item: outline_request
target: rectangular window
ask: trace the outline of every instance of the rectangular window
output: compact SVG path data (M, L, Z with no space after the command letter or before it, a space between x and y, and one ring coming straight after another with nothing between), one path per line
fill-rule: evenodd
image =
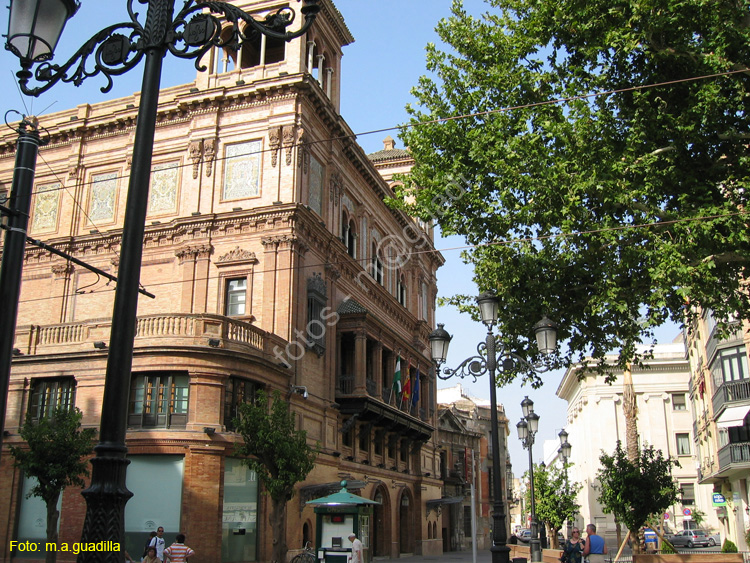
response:
M712 372L715 380L719 385L722 382L729 382L746 379L748 378L748 367L746 350L744 345L740 346L728 348L720 350L712 364Z
M246 314L247 278L243 278L228 279L226 283L225 310L225 316L241 316Z
M189 377L186 373L174 372L157 373L153 372L133 374L130 396L129 425L133 427L184 428L187 422Z
M370 429L369 425L365 424L360 426L359 431L359 449L361 454L366 456L369 455L370 437Z
M672 395L672 403L674 411L686 411L686 397L684 393L677 393Z
M690 437L688 433L677 433L676 436L677 453L681 456L691 454L690 441Z
M463 523L464 533L467 538L472 537L472 521L471 506L464 505L463 510Z
M695 505L695 488L694 484L690 483L683 483L679 485L682 497L682 505Z
M224 424L227 430L231 431L235 429L235 425L234 420L237 418L239 406L244 403L252 403L255 401L257 392L260 386L253 381L237 377L230 377L227 382L225 389Z
M69 410L74 407L75 397L75 390L76 386L74 378L68 376L67 378L49 379L38 379L33 381L32 386L30 399L29 412L33 421L38 422L41 418L48 417L52 412L58 408L63 408Z

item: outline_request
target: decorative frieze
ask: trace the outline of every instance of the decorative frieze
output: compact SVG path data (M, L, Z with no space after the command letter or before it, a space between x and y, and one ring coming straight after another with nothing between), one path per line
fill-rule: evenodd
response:
M245 250L237 246L236 248L219 257L217 261L217 265L233 265L245 263L257 263L258 261L255 253L251 251Z

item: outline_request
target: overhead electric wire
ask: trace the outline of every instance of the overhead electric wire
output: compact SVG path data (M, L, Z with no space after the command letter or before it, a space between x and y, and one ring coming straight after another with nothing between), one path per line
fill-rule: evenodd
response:
M679 79L656 83L595 92L525 104L494 109L422 121L418 121L355 133L314 140L273 148L267 148L231 156L215 156L212 161L216 162L291 148L356 138L373 134L405 130L417 127L514 111L587 99L602 96L669 86L682 83L704 80L743 73L750 73L750 68L745 68L704 75ZM177 168L185 168L192 167L193 163L185 163L176 165ZM82 186L93 185L94 182L83 182ZM118 180L128 178L128 176L115 176ZM55 190L44 190L48 193ZM64 189L62 186L56 190Z
M470 250L484 247L499 246L547 240L557 238L567 238L607 232L659 227L688 222L704 221L731 217L748 215L750 212L735 212L729 213L656 222L601 228L582 231L563 232L535 237L523 237L505 240L436 249L416 250L408 254L409 257L418 255ZM301 266L277 267L252 271L253 275L260 274L271 274L298 269L320 269L329 266L336 266L351 261L344 257L341 261L333 262L320 262ZM149 288L151 289L190 282L209 282L223 279L218 275L213 276L193 277L187 279L150 283ZM27 299L22 299L19 303L27 303L43 301L73 296L90 295L107 291L114 291L114 287L100 290L93 290L84 294L74 292L69 294ZM355 261L365 265L371 260L367 258L355 259Z

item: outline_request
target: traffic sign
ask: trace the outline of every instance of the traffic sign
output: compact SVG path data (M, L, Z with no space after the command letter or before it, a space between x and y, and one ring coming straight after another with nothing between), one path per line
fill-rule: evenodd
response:
M685 508L683 511L683 515L686 516L691 516L692 512L690 508Z
M670 519L670 515L667 511L665 514L664 512L664 519L665 521Z

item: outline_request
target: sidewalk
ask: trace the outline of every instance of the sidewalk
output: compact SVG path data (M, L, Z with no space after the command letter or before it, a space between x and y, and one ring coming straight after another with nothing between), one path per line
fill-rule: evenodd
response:
M419 555L405 555L399 558L374 558L373 563L383 562L416 563L430 562L449 563L473 563L472 550L467 551L462 551L446 552L440 555L431 555L427 556ZM491 563L491 554L489 550L477 550L477 563Z

